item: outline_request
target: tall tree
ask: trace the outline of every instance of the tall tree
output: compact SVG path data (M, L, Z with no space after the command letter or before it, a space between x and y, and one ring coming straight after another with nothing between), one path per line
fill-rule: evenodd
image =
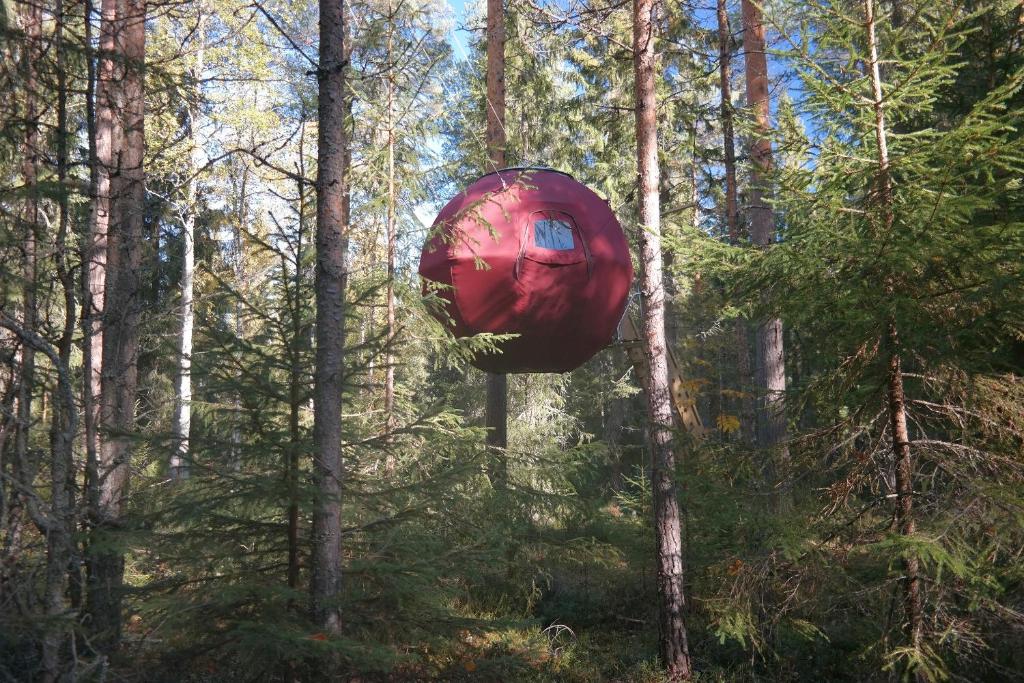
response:
M397 17L390 1L388 5L387 52L388 60L386 82L387 185L386 230L386 253L387 266L386 299L385 401L385 429L389 436L394 427L395 393L395 381L393 347L395 340L396 316L395 288L397 233L396 215L397 204L395 172L396 123L395 119L396 73L399 66L394 60L394 35L397 28Z
M486 113L487 117L486 142L489 163L488 172L499 170L506 165L505 94L505 20L503 0L487 0L487 48ZM487 444L498 449L507 449L508 391L506 375L488 373L486 410ZM502 452L498 457L494 478L496 486L503 487L507 482L507 456Z
M330 633L341 632L342 618L338 602L341 583L341 551L342 407L344 344L347 220L346 198L348 143L345 127L348 110L345 71L347 66L345 14L347 6L343 0L320 0L318 90L318 151L316 248L317 264L315 279L316 323L314 386L314 479L316 500L314 506L310 589L312 617L319 627Z
M22 122L24 130L21 142L21 173L25 199L22 207L20 224L22 324L26 330L33 332L37 329L39 316L37 294L39 260L40 214L40 191L39 184L40 160L43 152L40 128L44 103L40 102L39 66L42 55L42 6L35 1L24 4L21 22L25 36L21 58L21 70L25 85L24 113ZM15 467L20 479L29 480L36 467L30 461L30 431L33 420L33 402L36 378L36 345L21 343L20 375L18 384L15 441Z
M915 533L915 522L913 510L913 465L911 457L898 323L894 317L890 317L886 326L889 359L888 364L888 401L892 448L895 461L896 507L896 522L899 533L905 537L913 537ZM864 16L867 38L868 60L876 149L876 185L874 190L878 207L881 214L884 234L888 235L894 229L893 183L890 165L885 105L879 61L873 0L864 0ZM923 621L920 591L919 561L915 552L911 549L902 556L905 618L905 628L910 647L916 652L921 648ZM891 293L895 282L891 280L884 283L886 290ZM916 669L918 680L923 680L923 671Z
M749 189L749 209L751 238L756 247L767 248L775 239L773 212L766 198L770 191L767 184L773 168L773 158L770 134L769 80L766 53L765 29L761 7L752 0L742 0L747 105L753 110L755 127L749 143L751 164L751 185ZM786 422L784 396L786 385L782 321L778 318L769 318L757 326L756 359L757 390L762 394L758 415L758 443L762 448L777 449L770 457L769 463L785 458ZM770 471L769 478L775 478Z
M655 0L633 0L633 49L638 183L638 211L641 251L641 293L643 304L642 341L649 368L646 381L649 440L652 453L651 469L657 561L657 583L659 598L660 652L670 680L687 680L692 674L683 612L685 607L681 517L676 480L673 432L674 426L671 402L665 326L665 292L661 243L658 144L658 116L655 84L657 5Z
M732 48L733 39L729 19L727 0L717 0L717 22L719 58L720 114L723 138L723 152L725 179L725 214L728 239L731 244L738 244L740 239L739 216L736 168L734 122L734 108L732 102L731 72ZM739 384L743 391L749 390L750 374L750 359L747 322L740 319L735 321L733 332ZM741 433L748 442L752 441L754 416L748 399L743 396L739 398Z
M89 76L87 100L89 137L90 203L89 232L83 250L83 359L86 387L83 399L85 423L88 477L94 489L98 491L98 461L101 391L103 335L102 319L104 307L108 237L111 202L111 177L114 171L114 158L119 148L122 132L117 101L123 63L115 57L115 36L118 29L116 0L102 0L101 8L99 54L97 59L89 59ZM86 3L85 28L88 36L92 26L91 1Z
M731 79L732 34L730 28L727 4L727 0L718 0L716 9L719 53L720 113L723 137L723 152L726 188L726 223L730 243L738 243L739 237L737 191Z
M198 22L195 30L196 40L195 60L188 73L192 88L186 110L186 129L190 146L189 155L190 165L182 211L183 251L181 278L180 318L181 322L178 355L178 375L175 389L174 442L169 465L171 479L188 478L190 465L189 447L192 407L192 354L194 321L195 231L198 208L198 178L202 163L202 150L198 138L198 131L202 81L205 57L205 9L200 2L197 9L199 13Z
M74 280L69 268L67 241L69 230L70 213L68 97L68 47L65 36L67 18L64 0L56 0L54 19L55 64L57 79L56 164L57 178L58 228L54 253L57 275L63 291L63 324L56 351L42 347L57 371L58 379L52 390L53 413L50 431L50 450L51 498L47 534L46 613L50 625L44 637L43 657L44 683L54 683L59 680L64 669L63 656L65 636L68 630L65 590L69 574L77 580L77 569L69 569L73 543L74 513L72 494L76 479L73 448L78 422L78 411L69 371L75 327L76 295Z
M89 587L89 611L96 644L107 651L116 650L120 642L124 563L124 551L113 538L124 523L129 485L136 403L141 304L140 298L145 202L145 177L143 163L145 148L145 104L144 75L146 36L146 0L128 0L117 7L125 13L116 17L113 39L115 57L123 61L123 72L119 84L121 126L123 141L116 164L116 181L111 183L111 206L104 288L105 294L101 387L101 426L104 433L100 446L92 514L97 535L91 543Z

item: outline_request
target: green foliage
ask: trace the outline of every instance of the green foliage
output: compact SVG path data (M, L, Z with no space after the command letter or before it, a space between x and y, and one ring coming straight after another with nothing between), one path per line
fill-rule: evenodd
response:
M312 3L203 3L152 6L147 35L146 251L138 419L124 527L87 534L83 444L76 442L72 482L77 534L63 613L45 613L47 534L28 508L50 504L49 435L57 368L37 353L29 426L18 427L15 408L24 349L11 335L0 334L0 678L40 679L40 644L60 624L63 656L79 677L163 681L321 680L332 666L345 680L660 681L649 465L639 381L619 343L568 375L512 375L507 486L497 490L487 476L495 455L484 446L485 375L467 364L472 354L496 352L500 334L457 339L433 316L444 311L437 289L418 282L416 260L434 210L485 169L482 5L459 20L473 34L465 60L449 43L454 17L434 0L349 2L350 185L345 342L342 635L321 633L308 617L312 449L312 404L316 187L316 6ZM1023 670L1024 424L1024 162L1021 6L1010 0L954 4L923 0L883 5L877 24L893 189L891 226L882 192L860 4L769 3L775 161L772 198L780 238L765 250L725 241L715 18L692 4L663 4L659 40L659 133L670 341L710 432L701 442L678 436L685 528L687 623L697 681L1013 680ZM630 3L563 5L515 1L507 6L508 163L561 167L603 194L636 240ZM46 20L36 93L24 89L23 3L0 4L0 121L0 313L23 320L27 283L37 287L40 335L55 345L70 313L57 276L59 202L68 198L72 272L78 277L89 221L86 73L83 18L68 17L64 30L72 163L63 185L55 171L57 69L53 18ZM788 461L749 445L753 391L739 367L753 335L740 323L771 314L786 324ZM190 478L169 481L185 211L195 216L197 268ZM92 650L78 582L86 537L93 551L125 552L127 594L123 656L108 662ZM895 460L886 399L888 322L898 323L911 437L915 532L905 534L893 522ZM904 560L918 561L924 606L923 641L912 645L903 634ZM37 183L25 184L26 102L34 94L41 108ZM398 238L393 278L386 267L388 202L394 202ZM78 331L67 367L79 392L84 380ZM196 195L189 195L193 134L202 148ZM755 130L740 96L733 104L741 139ZM383 387L389 362L395 371L395 407L386 415ZM40 245L34 275L24 268L28 235ZM398 321L389 331L384 298L393 285ZM738 139L741 205L750 160ZM395 194L387 191L389 139L395 143ZM736 51L741 28L736 2L729 5ZM38 225L24 218L31 199L39 199ZM736 55L733 92L742 92L742 63Z

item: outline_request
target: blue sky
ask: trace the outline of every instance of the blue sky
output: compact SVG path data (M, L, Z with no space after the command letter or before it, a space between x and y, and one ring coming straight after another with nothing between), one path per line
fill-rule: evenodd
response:
M471 33L458 27L464 23L466 14L465 0L448 0L448 3L452 10L455 21L455 25L449 35L449 41L454 50L456 59L461 60L467 58L468 52L468 46L472 37Z

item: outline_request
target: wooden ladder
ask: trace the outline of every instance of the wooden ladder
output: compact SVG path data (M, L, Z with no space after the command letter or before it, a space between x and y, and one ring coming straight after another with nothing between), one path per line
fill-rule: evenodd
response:
M701 439L706 431L696 405L696 396L691 392L683 378L671 349L666 346L672 402L679 422L691 435ZM630 315L626 313L619 324L619 337L624 346L642 387L646 386L649 369L638 328Z

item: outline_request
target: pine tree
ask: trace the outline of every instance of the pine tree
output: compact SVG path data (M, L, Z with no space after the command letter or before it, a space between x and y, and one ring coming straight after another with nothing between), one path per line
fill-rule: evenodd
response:
M317 306L314 405L314 479L318 496L314 513L311 567L311 607L314 620L328 633L340 633L342 623L338 602L341 578L341 500L342 457L341 408L343 379L347 220L346 210L348 145L346 133L347 112L345 74L347 63L344 3L322 1L320 5L320 61L317 72L318 80L317 234L316 243L317 254L316 287Z
M633 7L633 49L636 97L636 133L639 182L638 195L642 270L641 285L644 312L642 339L649 369L646 385L649 439L652 453L652 483L659 600L660 651L670 680L688 680L692 674L683 612L685 605L681 527L682 523L676 481L674 445L672 435L674 427L670 397L665 328L665 290L662 273L659 184L657 104L655 86L656 3L649 0L635 0Z

